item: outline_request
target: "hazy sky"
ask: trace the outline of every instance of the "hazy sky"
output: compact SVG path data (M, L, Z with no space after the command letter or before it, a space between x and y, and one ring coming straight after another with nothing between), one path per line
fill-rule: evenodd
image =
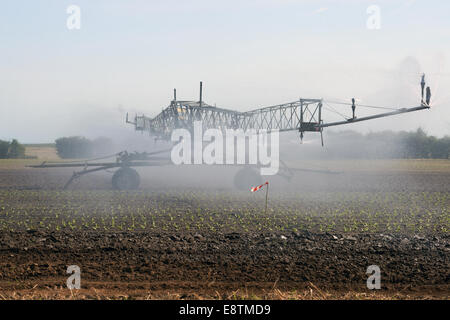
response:
M355 96L360 103L403 107L418 105L420 73L425 72L433 93L434 109L352 125L344 128L368 132L388 129L399 130L414 130L421 125L428 133L439 136L450 134L450 1L393 0L385 1L229 0L225 1L125 0L41 0L37 1L5 0L0 5L0 139L18 138L22 142L51 142L60 136L81 135L93 138L100 136L127 137L136 135L131 126L124 123L125 113L139 112L153 117L170 103L173 88L177 87L178 99L198 100L198 81L204 81L204 100L210 104L242 111L295 100L301 97L347 100ZM69 30L66 25L68 5L78 5L81 10L81 30ZM373 30L367 28L369 5L379 5L382 28ZM325 112L325 120L338 120L340 116ZM350 107L333 106L343 113L350 115ZM358 108L358 115L374 112Z

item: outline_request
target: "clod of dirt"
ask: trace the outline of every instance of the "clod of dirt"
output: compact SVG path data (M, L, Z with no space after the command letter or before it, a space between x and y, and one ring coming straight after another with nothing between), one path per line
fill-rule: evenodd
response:
M408 245L410 242L411 241L406 238L405 238L401 240L400 245Z
M205 239L201 234L197 233L195 235L194 233L194 238L198 240L202 240L201 241L205 240Z

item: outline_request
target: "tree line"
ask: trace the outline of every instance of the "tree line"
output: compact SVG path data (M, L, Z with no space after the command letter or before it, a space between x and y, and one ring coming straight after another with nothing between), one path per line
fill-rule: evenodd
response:
M326 147L327 157L332 158L375 159L449 159L450 155L450 136L439 138L433 136L427 135L425 131L420 128L412 132L397 132L387 131L364 134L353 131L329 132L326 137ZM112 153L114 149L112 140L108 138L99 138L91 140L81 136L74 136L70 137L63 137L56 139L55 144L58 155L64 159L79 159L97 156L103 156ZM14 138L11 142L0 140L0 158L28 158L25 154L25 146L21 144ZM315 152L311 152L311 156L314 157Z
M354 131L332 132L327 137L327 150L330 156L336 158L358 158L365 159L369 158L382 159L449 159L450 153L450 136L439 138L433 136L427 135L423 129L419 128L418 130L411 132L397 132L387 131L364 134L358 133Z

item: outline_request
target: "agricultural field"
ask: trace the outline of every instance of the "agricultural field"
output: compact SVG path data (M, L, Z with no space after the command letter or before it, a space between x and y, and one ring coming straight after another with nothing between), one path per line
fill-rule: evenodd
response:
M381 299L450 298L450 161L327 161L303 163L303 167L326 168L336 173L298 172L289 181L280 177L271 178L267 213L264 207L265 191L253 193L233 189L232 179L236 169L193 168L168 167L140 169L142 184L137 191L113 191L110 183L111 173L105 172L84 176L67 190L60 190L73 171L61 169L32 169L24 166L38 160L16 162L14 166L6 159L0 165L0 298L65 298L168 299L201 298L340 299ZM70 291L65 287L68 265L78 265L81 269L81 290ZM366 269L369 265L379 265L381 272L381 290L368 290Z
M35 157L42 160L58 160L59 158L54 144L26 144L25 147L25 154L26 156Z

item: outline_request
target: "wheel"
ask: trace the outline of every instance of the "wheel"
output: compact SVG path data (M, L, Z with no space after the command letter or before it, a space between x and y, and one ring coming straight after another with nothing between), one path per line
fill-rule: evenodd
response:
M138 188L140 183L140 179L139 175L137 171L131 168L127 167L123 167L123 168L118 169L114 174L112 178L112 184L114 189L119 190L131 190L136 189Z
M234 184L237 189L242 190L250 190L251 188L262 184L262 179L260 174L256 170L248 168L244 168L239 170L236 174L234 178Z

